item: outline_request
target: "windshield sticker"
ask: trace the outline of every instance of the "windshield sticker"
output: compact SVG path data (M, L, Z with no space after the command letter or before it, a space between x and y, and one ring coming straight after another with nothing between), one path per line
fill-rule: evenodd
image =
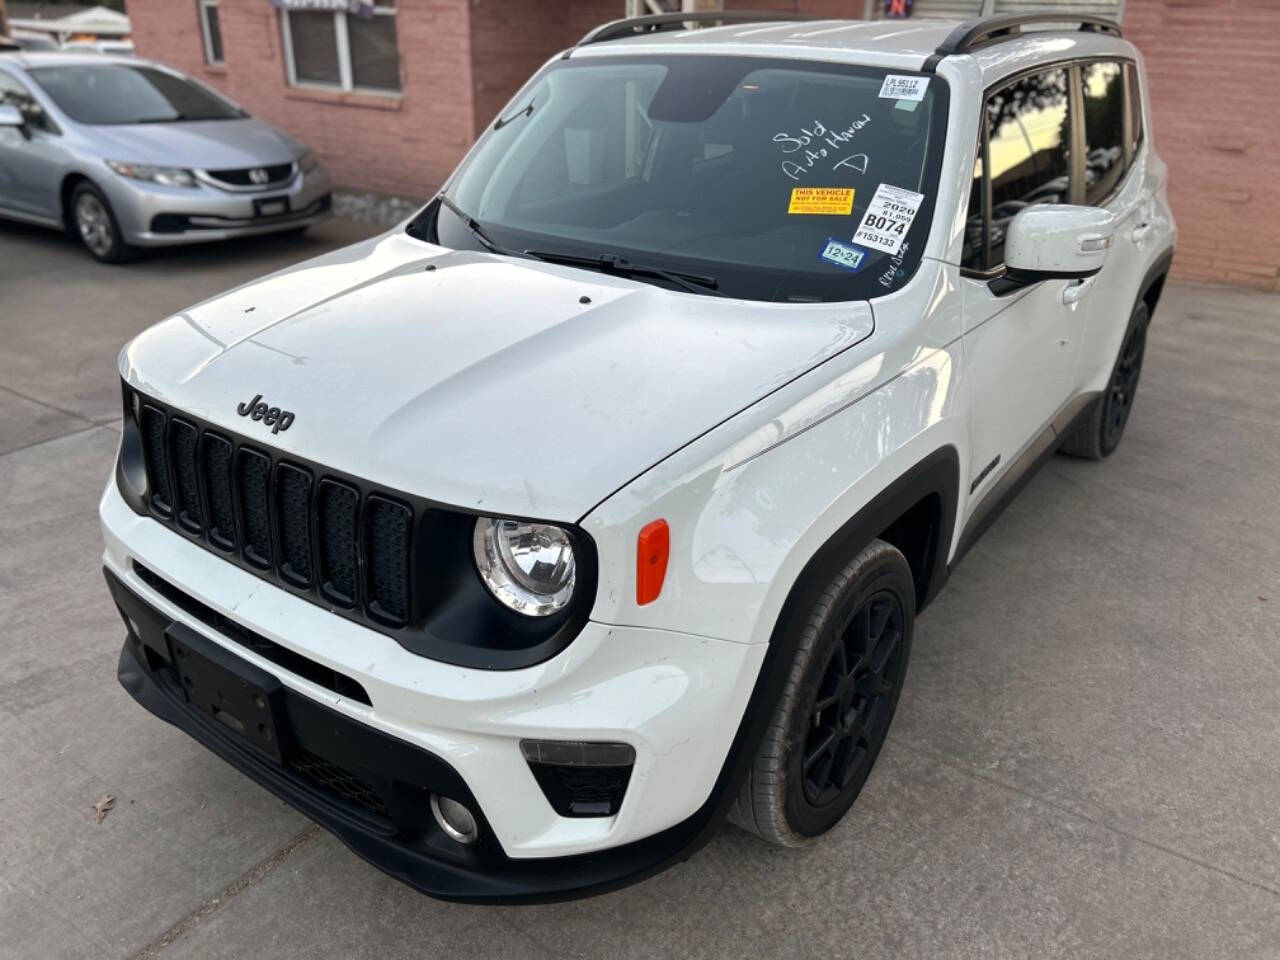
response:
M828 238L819 256L821 260L855 272L861 269L865 264L867 252L860 248L841 241L835 238Z
M924 76L890 75L886 76L879 94L879 98L886 98L898 100L921 101L926 93L929 78Z
M856 163L845 163L854 159L845 152L857 132L871 122L871 118L866 113L841 129L832 129L820 121L815 121L795 134L784 131L774 135L772 141L779 144L782 154L792 156L782 161L782 171L793 180L797 180L818 166L833 169L843 165L857 167ZM861 159L861 173L866 171L866 155L857 154Z
M863 218L852 239L865 246L888 253L894 256L898 255L906 235L925 196L919 193L882 183L877 189Z
M792 189L787 214L851 215L856 191L852 188L812 187L797 187Z

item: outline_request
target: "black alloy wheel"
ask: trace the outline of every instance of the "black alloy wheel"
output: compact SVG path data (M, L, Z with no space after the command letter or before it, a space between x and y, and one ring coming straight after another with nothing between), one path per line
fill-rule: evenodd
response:
M1115 449L1125 428L1135 400L1145 352L1147 326L1144 306L1140 322L1131 323L1122 346L1104 402L1101 443L1104 451L1108 453Z
M1135 402L1145 351L1150 315L1147 304L1140 300L1133 309L1109 380L1103 392L1077 420L1067 433L1060 448L1065 454L1088 459L1101 460L1113 453L1120 443Z
M799 587L809 598L780 629L793 632L794 653L773 668L787 671L785 683L749 770L730 810L730 820L773 844L801 846L829 830L847 813L865 784L887 736L907 672L916 605L913 573L903 553L889 542L874 540L842 567L820 564ZM770 642L790 643L784 634Z
M883 741L892 713L892 695L898 686L903 658L903 611L898 597L884 590L867 600L852 616L832 650L821 682L810 702L806 726L808 730L801 756L801 779L805 801L818 809L831 803L849 786L866 780L874 747Z

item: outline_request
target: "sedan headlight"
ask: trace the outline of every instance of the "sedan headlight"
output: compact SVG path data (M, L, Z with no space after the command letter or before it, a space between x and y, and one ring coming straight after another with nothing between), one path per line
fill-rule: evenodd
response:
M312 150L308 149L297 158L298 167L301 173L305 175L312 173L319 165L319 159Z
M476 522L473 539L474 557L480 577L495 598L510 609L529 617L544 617L558 612L566 607L572 598L576 575L576 565L572 541L565 530L557 526L519 520L483 517Z
M120 162L108 160L107 165L116 173L127 178L174 187L196 187L196 180L192 171L187 169Z

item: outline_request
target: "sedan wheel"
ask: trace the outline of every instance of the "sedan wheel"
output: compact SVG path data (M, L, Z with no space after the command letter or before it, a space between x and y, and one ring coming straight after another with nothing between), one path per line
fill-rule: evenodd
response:
M75 208L76 224L81 238L90 251L100 258L107 256L110 252L114 242L114 232L110 218L104 205L94 194L86 192L81 194L77 200Z
M75 232L92 255L101 262L112 263L121 263L131 259L137 253L137 249L126 242L121 234L118 222L105 196L97 186L88 181L81 181L71 194L70 217Z

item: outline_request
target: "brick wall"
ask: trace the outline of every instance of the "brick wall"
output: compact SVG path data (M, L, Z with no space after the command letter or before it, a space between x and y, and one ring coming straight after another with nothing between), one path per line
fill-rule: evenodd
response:
M195 0L129 0L134 43L140 55L158 59L189 72L228 94L250 112L284 129L314 148L340 184L413 197L427 196L443 181L475 137L471 85L471 38L467 0L401 0L397 24L401 66L401 98L290 88L287 84L278 15L267 0L220 0L225 67L205 66Z
M477 134L488 124L522 84L554 53L572 45L597 24L622 17L624 6L619 0L539 0L535 3L506 0L471 0L472 79L475 129Z
M1169 195L1180 232L1173 276L1280 290L1280 105L1280 3L1245 0L1127 0L1123 31L1144 53L1149 76L1156 148L1169 166Z

